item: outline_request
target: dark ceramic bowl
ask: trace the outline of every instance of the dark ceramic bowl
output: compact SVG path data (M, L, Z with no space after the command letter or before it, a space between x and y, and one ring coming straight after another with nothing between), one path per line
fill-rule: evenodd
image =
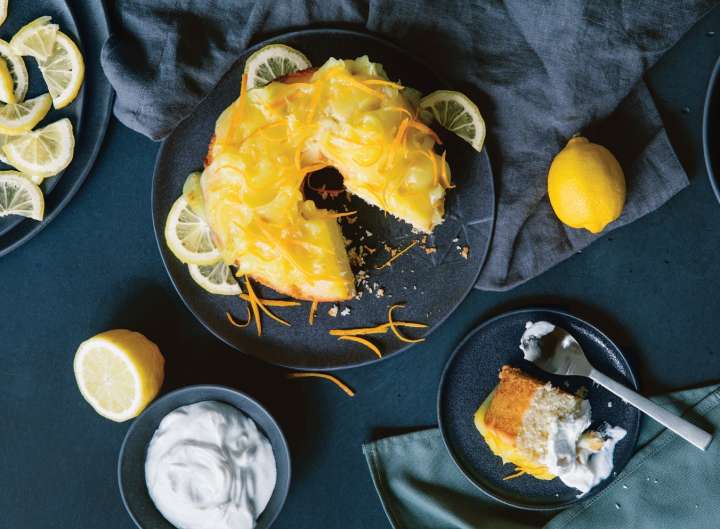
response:
M149 495L146 485L144 468L147 447L161 420L170 412L182 406L209 400L224 402L235 407L251 418L271 443L276 461L277 469L277 481L269 502L257 521L256 529L265 529L270 527L282 508L288 492L291 473L291 467L288 445L280 428L274 419L259 403L243 393L228 387L209 385L198 385L180 389L164 395L152 404L135 420L129 429L121 447L118 462L118 482L124 506L139 529L176 529L173 525L165 519L155 506Z

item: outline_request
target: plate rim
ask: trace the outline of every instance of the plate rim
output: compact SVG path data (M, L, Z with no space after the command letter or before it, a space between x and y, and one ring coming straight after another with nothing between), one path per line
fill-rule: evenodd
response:
M279 435L283 449L282 457L287 464L288 471L286 477L281 483L277 482L273 494L277 491L281 494L277 510L267 521L267 527L271 527L282 511L287 500L292 479L292 458L288 441L283 430L277 420L261 402L244 391L226 385L202 383L180 387L163 394L150 403L137 417L131 419L132 423L124 435L118 454L115 472L122 503L129 517L138 529L144 529L144 525L137 518L128 503L122 482L123 476L122 465L124 458L127 444L137 426L140 416L154 407L160 407L163 401L184 393L191 393L195 391L210 390L217 393L216 397L220 398L225 394L229 393L242 398L253 404L264 413ZM242 413L249 416L245 411L234 405L230 404ZM267 432L262 433L268 438ZM220 400L219 402L229 403Z
M720 56L718 56L708 81L705 97L703 110L702 131L703 154L709 181L717 199L720 203L720 183L718 180L720 174L715 174L710 154L710 110L712 103L720 98L720 60Z
M28 242L56 218L75 196L87 178L95 164L106 137L112 115L112 109L115 96L114 91L105 77L99 62L99 56L93 77L98 87L98 92L104 92L96 97L107 97L106 106L97 108L103 113L99 128L100 133L96 135L95 140L86 162L72 186L60 200L54 209L39 222L34 221L35 223L25 234L5 245L0 240L0 259ZM100 1L97 8L101 15L93 18L100 23L102 30L99 38L104 42L109 37L110 31L107 8L104 1ZM82 32L84 26L78 23L79 18L76 14L77 8L72 2L65 0L66 5L80 32L92 34L96 32ZM86 80L90 71L88 67L89 61L86 60ZM83 8L84 12L91 13L93 8ZM7 233L12 233L16 226ZM25 219L25 223L31 219ZM92 110L88 108L85 112Z
M155 218L158 208L157 202L158 170L165 151L169 148L169 142L175 130L194 113L197 106L211 95L222 80L235 66L241 56L245 56L267 45L282 39L331 33L371 39L411 57L430 71L447 87L451 86L444 78L440 76L421 59L414 54L384 37L369 31L362 31L336 27L309 28L280 33L257 42L242 51L236 60L207 95L201 99L191 113L182 120L162 142L155 159L151 191L151 211L155 238L164 268L177 294L194 317L214 336L228 346L249 357L258 359L269 364L289 369L305 371L333 372L373 365L386 360L406 351L416 344L408 343L379 358L374 358L341 365L322 366L282 362L269 359L263 355L253 355L215 331L211 324L202 318L182 293L172 274L163 250L164 238L164 226L159 226L160 219ZM491 249L497 215L497 201L495 179L487 143L479 154L488 173L492 200L492 215L489 221L489 235L474 279L465 292L437 323L430 328L425 336L429 336L445 323L475 288L480 274L486 263Z
M505 318L531 312L544 312L570 318L580 322L598 336L612 345L616 350L619 357L627 367L628 377L635 391L639 390L638 381L632 366L619 346L612 339L590 322L568 311L562 309L544 306L531 306L507 311L483 321L468 332L458 344L446 362L439 382L436 403L436 410L438 425L445 448L456 467L468 481L489 497L503 504L526 511L545 512L560 511L586 500L605 489L625 467L627 463L621 467L612 469L617 474L606 479L607 483L601 488L558 505L529 504L514 501L489 490L466 471L459 458L448 442L446 428L443 421L441 410L446 384L446 377L450 366L465 344L485 328ZM639 428L642 414L638 409L631 433L633 448L637 446L637 441L639 437Z

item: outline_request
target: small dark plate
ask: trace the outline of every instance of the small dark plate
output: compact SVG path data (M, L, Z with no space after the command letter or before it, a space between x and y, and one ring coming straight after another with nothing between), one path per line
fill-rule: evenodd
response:
M109 34L108 24L102 2L84 2L78 10L72 10L67 0L11 1L8 19L0 29L0 38L7 40L24 25L40 16L51 15L55 23L78 44L85 61L85 80L77 99L64 109L58 110L52 109L37 127L41 127L68 116L73 125L76 143L73 161L67 169L60 174L45 180L41 186L45 196L45 217L41 222L17 216L0 218L0 256L4 255L26 242L52 221L78 190L93 164L100 148L109 122L113 92L100 67L100 51ZM48 91L34 58L24 57L30 80L27 98L35 97ZM12 170L13 168L0 163L0 170Z
M590 497L607 486L628 462L633 453L639 430L640 412L603 388L582 377L562 377L548 374L523 359L519 344L527 321L548 321L565 329L577 339L594 367L629 387L637 390L637 381L627 361L618 348L610 339L589 323L567 313L548 309L525 309L500 315L480 325L464 339L448 361L441 380L438 398L438 420L446 446L459 468L473 483L490 496L506 504L530 510L552 510L564 508ZM513 465L503 465L500 459L491 452L474 426L473 417L476 410L498 383L498 371L504 363L518 367L538 378L573 393L583 386L589 390L587 398L591 403L593 426L606 421L627 431L626 437L617 444L615 449L613 474L580 499L577 491L564 485L559 479L544 481L525 475L506 481L502 480L514 471Z
M368 34L344 30L321 29L293 32L260 43L245 52L212 92L163 144L156 162L152 201L154 228L165 267L183 301L205 327L226 343L246 353L271 363L297 369L325 370L356 366L376 361L374 354L359 344L338 340L328 334L328 329L362 327L386 322L389 304L406 303L407 307L394 313L398 319L426 322L430 333L452 313L473 287L488 251L494 221L495 201L492 173L486 149L479 153L451 134L441 133L456 188L449 191L446 200L446 218L426 243L437 248L437 253L428 254L419 247L413 248L388 269L375 270L388 259L381 243L401 248L421 236L411 233L410 226L355 198L346 203L344 194L337 200L326 200L305 188L306 195L324 208L357 210L359 220L354 224L342 223L345 238L377 248L363 267L369 274L369 284L384 290L382 298L365 291L362 299L340 304L340 308L350 307L350 314L333 318L326 313L332 304L321 304L314 327L307 324L309 302L301 308L278 309L277 313L292 324L289 329L265 317L263 337L258 337L253 326L240 330L229 325L225 312L235 313L239 319L245 318L245 306L235 296L219 296L208 294L193 282L185 265L176 259L166 246L163 233L165 220L172 205L179 196L188 173L201 168L217 117L237 97L245 58L257 49L270 43L282 43L296 48L306 54L314 65L322 65L330 56L352 58L367 54L371 60L382 63L390 78L427 93L448 86L420 61L390 42ZM370 337L382 349L385 358L406 349L409 345L388 334ZM330 180L329 188L342 184L337 172L327 171L313 175L314 187ZM258 287L264 297L278 297L272 290ZM467 259L462 257L458 248L466 245L471 249Z
M719 202L720 200L720 56L714 67L709 81L705 100L703 116L703 141L704 155L707 171L710 181L712 187Z
M128 513L139 529L177 529L168 522L156 508L147 490L144 469L147 447L162 419L170 412L182 406L209 400L224 402L235 407L251 418L268 439L272 445L277 467L277 479L275 488L268 504L257 520L256 529L266 529L270 527L283 507L289 488L291 473L291 465L287 442L278 424L273 418L259 403L243 393L228 387L209 385L199 385L186 387L169 393L155 401L136 418L126 434L118 458L118 481L123 503Z

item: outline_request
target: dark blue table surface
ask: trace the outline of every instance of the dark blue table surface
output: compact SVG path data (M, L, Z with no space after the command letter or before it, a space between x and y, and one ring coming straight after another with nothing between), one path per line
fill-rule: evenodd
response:
M151 226L150 187L157 145L113 121L96 166L75 199L58 218L29 243L0 261L0 527L131 529L132 523L122 508L115 476L117 453L129 424L115 424L96 415L77 392L72 369L73 354L81 340L109 328L126 327L142 332L158 344L168 361L164 391L194 383L223 383L242 389L262 401L283 426L291 446L294 476L288 501L276 525L277 529L380 528L389 526L373 486L359 445L378 437L435 424L435 397L441 369L454 346L473 327L491 315L522 306L542 304L563 307L598 325L623 348L638 372L642 390L649 395L720 379L720 346L717 339L720 320L720 208L709 186L701 150L701 114L707 78L720 51L720 10L716 10L697 25L648 75L677 152L690 177L691 185L660 210L595 242L590 248L523 286L507 293L473 292L444 326L426 342L383 364L340 373L358 392L351 400L329 383L314 380L286 381L284 371L253 361L217 341L196 322L175 293L161 263Z

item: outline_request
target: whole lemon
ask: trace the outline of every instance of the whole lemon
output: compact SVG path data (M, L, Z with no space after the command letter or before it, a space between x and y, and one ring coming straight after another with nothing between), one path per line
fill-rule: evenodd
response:
M554 158L548 173L548 192L551 205L558 218L565 224L573 228L584 228L593 233L599 233L611 222L617 219L622 213L626 196L626 188L624 174L618 162L611 152L603 146L592 143L585 137L575 136L569 140L567 144Z

